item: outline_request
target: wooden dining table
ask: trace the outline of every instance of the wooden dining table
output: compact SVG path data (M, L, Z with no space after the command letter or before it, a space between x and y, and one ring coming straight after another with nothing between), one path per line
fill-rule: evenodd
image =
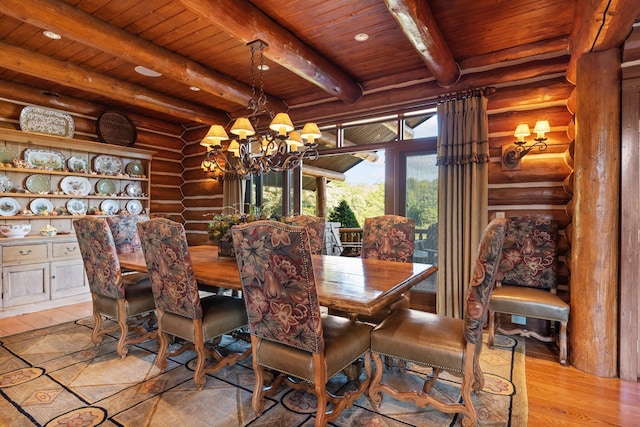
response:
M429 264L386 261L349 257L322 255L313 255L312 261L320 305L344 311L354 315L370 315L399 298L414 286L436 272L437 268ZM241 290L241 284L236 259L218 257L217 246L189 246L190 255L196 278L204 291L208 287ZM118 255L121 267L140 272L147 272L147 267L142 253L131 253Z

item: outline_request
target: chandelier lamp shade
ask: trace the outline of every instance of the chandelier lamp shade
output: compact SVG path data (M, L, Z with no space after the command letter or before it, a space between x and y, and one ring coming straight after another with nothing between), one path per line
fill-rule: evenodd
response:
M248 44L251 48L252 97L248 104L249 114L245 117L237 118L229 129L231 139L223 126L214 123L199 144L207 148L201 167L204 171L210 173L215 178L236 177L243 179L273 171L277 173L299 167L304 159L316 160L318 156L316 140L322 136L316 123L306 123L300 132L297 132L287 112L274 113L267 107L268 101L264 92L263 75L263 52L267 45L259 39ZM266 130L260 127L259 118L266 115L271 119ZM256 67L259 74L260 84L256 89ZM259 56L259 65L255 67L256 50Z
M548 120L541 120L536 122L534 129L536 136L533 144L526 146L525 138L531 135L530 127L525 123L518 124L514 133L516 140L513 144L503 149L503 169L521 169L521 159L531 151L536 148L540 151L544 151L548 148L547 146L545 134L550 132L550 126Z

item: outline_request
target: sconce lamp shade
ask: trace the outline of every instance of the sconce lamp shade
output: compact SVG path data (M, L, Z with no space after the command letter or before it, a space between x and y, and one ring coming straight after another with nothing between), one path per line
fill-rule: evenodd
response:
M304 125L301 135L302 138L306 140L308 144L313 144L315 140L321 137L321 133L316 123L309 122Z
M278 113L271 122L269 126L270 129L277 132L281 136L285 136L287 133L293 131L294 127L290 118L287 113Z
M536 133L537 137L537 139L544 138L545 133L550 132L550 126L548 121L546 120L540 120L542 121L537 121L534 128L534 133Z
M519 141L524 141L525 137L530 135L530 130L527 124L523 123L520 124L519 123L514 133L514 135L517 139Z
M200 143L200 145L207 147L222 147L221 141L229 139L227 134L223 127L219 125L212 125L207 133Z
M238 118L234 123L230 131L232 134L239 136L240 139L246 139L247 136L252 136L256 133L248 118Z

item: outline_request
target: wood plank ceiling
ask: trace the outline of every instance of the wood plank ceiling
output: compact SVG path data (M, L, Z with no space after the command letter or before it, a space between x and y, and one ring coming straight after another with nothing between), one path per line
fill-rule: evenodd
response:
M320 123L389 107L417 108L429 104L437 94L485 85L505 84L516 66L520 78L534 78L541 68L556 67L563 73L566 68L570 36L574 30L575 49L590 50L579 36L602 27L601 9L629 8L628 0L590 2L576 14L578 0L475 1L471 0L250 0L1 0L0 5L0 97L7 83L15 83L101 104L112 109L139 114L192 127L199 124L226 123L245 112L251 93L250 51L246 43L259 38L267 42L265 86L272 109L288 108L295 123L317 118ZM162 73L160 77L144 77L133 70L138 64ZM51 30L62 35L61 40L46 39L42 30ZM361 32L370 37L362 43L353 38ZM582 17L578 31L574 27L574 17Z

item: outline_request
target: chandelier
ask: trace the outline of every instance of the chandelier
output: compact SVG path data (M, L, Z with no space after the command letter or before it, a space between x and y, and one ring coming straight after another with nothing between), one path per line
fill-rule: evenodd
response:
M251 47L251 61L252 95L247 108L250 112L247 117L239 117L228 131L235 136L225 148L222 141L229 141L229 136L222 125L212 125L200 144L207 148L201 167L206 172L210 173L215 179L236 176L245 180L252 175L259 175L272 171L279 172L289 170L300 165L304 159L316 160L318 156L316 139L322 136L316 123L306 123L301 132L296 132L289 115L285 112L273 113L268 107L268 101L264 91L264 50L267 45L260 39L247 44ZM260 129L259 117L267 114L270 120L268 129ZM256 51L259 51L259 89L256 91L256 74L255 59Z

